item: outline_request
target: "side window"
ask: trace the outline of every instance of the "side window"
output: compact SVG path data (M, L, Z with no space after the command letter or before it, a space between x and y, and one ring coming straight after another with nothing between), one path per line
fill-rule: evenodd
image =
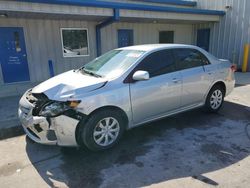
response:
M208 64L209 64L209 62L205 56L200 52L194 49L175 49L174 52L175 55L177 60L178 70L180 70L192 68L202 66Z
M146 58L142 60L138 67L137 66L136 70L141 70L148 71L150 75L150 77L152 77L168 73L175 71L175 63L174 58L171 51L169 50L162 50L160 51L154 52L146 57Z

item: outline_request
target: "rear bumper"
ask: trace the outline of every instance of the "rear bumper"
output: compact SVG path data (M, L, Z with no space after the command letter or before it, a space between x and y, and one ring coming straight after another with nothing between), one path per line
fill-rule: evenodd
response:
M26 92L23 97L21 99L19 103L18 115L23 128L28 137L34 141L38 143L50 145L72 146L76 146L78 145L76 139L75 133L77 125L78 125L79 121L70 117L63 115L57 116L59 117L49 118L38 116L34 116L32 115L32 111L34 107L26 98Z

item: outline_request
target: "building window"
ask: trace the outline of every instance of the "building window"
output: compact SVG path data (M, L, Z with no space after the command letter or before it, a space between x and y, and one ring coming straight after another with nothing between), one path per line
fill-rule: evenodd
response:
M174 43L174 31L160 31L159 34L159 43Z
M76 57L85 56L89 55L88 33L87 29L75 28L62 28L61 30L62 44L63 56L66 57Z

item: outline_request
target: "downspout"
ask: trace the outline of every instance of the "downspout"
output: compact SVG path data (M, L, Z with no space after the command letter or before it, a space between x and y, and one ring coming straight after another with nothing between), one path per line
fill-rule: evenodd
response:
M113 12L114 10L114 15L106 20L102 22L97 25L96 26L96 43L97 57L101 55L101 30L102 28L107 26L111 24L120 20L119 9L114 9Z

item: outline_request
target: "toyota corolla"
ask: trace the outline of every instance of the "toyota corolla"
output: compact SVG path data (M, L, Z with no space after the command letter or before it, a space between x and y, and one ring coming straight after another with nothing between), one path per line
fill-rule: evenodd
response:
M227 95L233 90L235 83L234 74L235 68L229 61L218 59L202 49L195 46L171 44L156 44L148 45L132 46L113 50L97 58L78 69L69 71L54 77L25 92L21 99L18 112L21 123L27 135L36 142L44 144L56 144L62 146L77 146L84 145L93 150L101 150L109 148L117 143L125 131L134 127L172 115L192 109L202 107L206 108L209 112L217 112L223 104L224 98Z

